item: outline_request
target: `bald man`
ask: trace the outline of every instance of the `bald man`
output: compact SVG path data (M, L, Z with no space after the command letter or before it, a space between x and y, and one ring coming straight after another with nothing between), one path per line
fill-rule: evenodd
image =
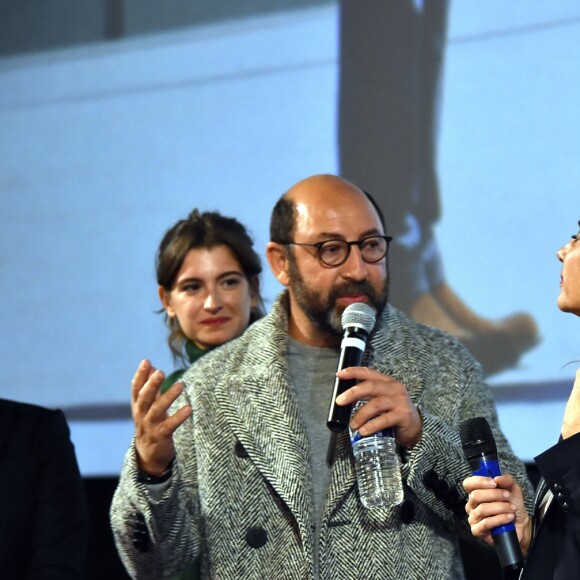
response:
M457 428L458 422L473 416L485 416L496 434L501 462L522 484L531 510L531 489L522 464L515 458L500 430L490 391L483 383L480 366L454 338L437 330L417 325L388 304L388 244L383 217L371 198L354 185L333 175L316 175L297 183L277 203L272 213L267 258L273 273L284 288L268 316L252 325L242 337L208 354L165 394L157 395L164 376L144 363L133 379L133 410L137 435L128 453L110 516L120 554L130 574L140 578L161 578L179 572L200 556L202 578L343 579L444 579L464 577L457 544L459 533L470 537L464 509L466 496L460 482L469 474ZM370 401L351 419L351 426L365 435L393 426L402 462L405 501L398 507L366 510L359 500L348 433L331 439L326 422L342 334L341 313L352 302L366 302L376 309L379 319L367 345L368 366L341 370L341 378L360 381L336 401L344 406L369 397Z

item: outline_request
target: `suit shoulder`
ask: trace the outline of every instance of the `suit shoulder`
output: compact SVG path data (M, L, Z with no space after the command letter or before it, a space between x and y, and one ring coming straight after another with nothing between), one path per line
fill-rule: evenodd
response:
M28 419L37 421L38 420L64 420L64 413L60 410L55 410L33 404L10 400L4 399L0 399L0 413L4 416L9 416L24 420Z

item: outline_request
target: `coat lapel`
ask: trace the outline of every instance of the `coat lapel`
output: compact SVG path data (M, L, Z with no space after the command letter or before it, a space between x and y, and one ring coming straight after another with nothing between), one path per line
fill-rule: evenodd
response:
M335 441L330 484L328 492L325 510L325 517L329 514L333 514L340 505L342 499L356 487L356 476L352 460L351 445L348 432L337 434Z
M312 525L312 501L309 447L305 427L287 381L286 352L287 347L286 324L275 316L268 324L270 331L260 334L260 339L253 342L253 352L249 353L243 366L235 376L227 377L216 386L214 394L228 424L256 466L293 513L303 534L310 534Z

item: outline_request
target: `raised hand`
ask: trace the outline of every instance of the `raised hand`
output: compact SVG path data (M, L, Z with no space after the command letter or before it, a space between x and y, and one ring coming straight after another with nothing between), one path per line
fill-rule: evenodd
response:
M156 370L148 360L142 360L132 380L132 414L135 425L137 458L140 469L152 475L158 475L165 472L175 455L173 440L173 433L193 413L191 408L188 404L181 408L173 415L168 415L168 409L179 396L183 390L183 384L175 383L167 392L161 395L159 391L164 379L163 371Z

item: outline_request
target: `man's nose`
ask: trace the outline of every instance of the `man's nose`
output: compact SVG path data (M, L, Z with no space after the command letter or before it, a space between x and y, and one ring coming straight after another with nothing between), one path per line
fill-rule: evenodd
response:
M341 273L343 277L355 280L361 280L366 279L368 272L367 264L362 257L360 246L353 245L347 259L341 267Z

